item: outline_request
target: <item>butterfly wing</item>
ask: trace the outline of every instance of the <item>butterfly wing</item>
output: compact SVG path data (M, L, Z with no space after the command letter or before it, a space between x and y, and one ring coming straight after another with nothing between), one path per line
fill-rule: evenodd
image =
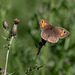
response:
M69 35L69 32L65 29L61 27L56 27L49 24L46 20L40 19L39 24L40 22L40 27L42 31L41 34L41 36L43 39L52 43L56 43L59 39L59 38L63 38Z
M54 43L58 42L59 38L54 36L49 36L48 41L52 43Z
M56 27L56 30L57 28L59 38L63 38L69 35L70 33L65 29L61 27Z
M46 29L51 27L53 26L49 24L46 20L42 19L40 19L39 22L41 30L44 29Z
M47 30L42 30L41 35L42 38L47 41L48 39L49 33L49 29L45 29Z
M53 29L47 28L49 29L42 30L41 35L41 36L43 39L52 43L56 43L59 39L58 34L56 33L58 33L55 29L55 27L51 28Z

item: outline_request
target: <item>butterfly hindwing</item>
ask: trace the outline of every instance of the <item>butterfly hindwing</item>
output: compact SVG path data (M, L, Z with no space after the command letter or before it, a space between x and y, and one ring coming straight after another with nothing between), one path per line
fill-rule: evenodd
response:
M41 35L42 38L47 41L48 40L49 32L48 34L49 30L48 29L46 30L42 30Z
M54 36L50 36L49 38L48 36L48 41L52 43L54 43L58 42L59 38Z
M58 32L55 30L55 27L53 27L51 30L49 27L48 29L42 30L42 32L41 32L41 36L44 40L51 42L51 43L56 43L59 40L58 34L57 34ZM54 30L53 30L54 29Z

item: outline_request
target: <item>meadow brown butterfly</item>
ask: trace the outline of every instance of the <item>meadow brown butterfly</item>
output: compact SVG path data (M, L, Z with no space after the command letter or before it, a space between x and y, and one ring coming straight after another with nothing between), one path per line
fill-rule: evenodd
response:
M69 35L69 32L65 29L61 27L57 27L50 24L45 20L44 19L40 19L39 23L40 25L41 31L42 29L41 36L43 39L52 43L56 43L59 39L59 38L63 38Z

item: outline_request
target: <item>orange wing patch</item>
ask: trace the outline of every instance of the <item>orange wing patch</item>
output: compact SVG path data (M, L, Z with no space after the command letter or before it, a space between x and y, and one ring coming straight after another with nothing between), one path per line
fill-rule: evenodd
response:
M43 28L48 25L47 24L45 21L41 21L41 25Z
M63 36L67 33L63 30L59 29L60 35Z

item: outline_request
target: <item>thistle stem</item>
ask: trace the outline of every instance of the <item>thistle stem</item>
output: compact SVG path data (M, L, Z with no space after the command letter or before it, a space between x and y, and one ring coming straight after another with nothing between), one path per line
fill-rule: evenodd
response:
M9 53L11 44L14 38L14 36L12 36L8 46L9 49L7 51L6 62L4 75L6 75L7 66L8 62Z

